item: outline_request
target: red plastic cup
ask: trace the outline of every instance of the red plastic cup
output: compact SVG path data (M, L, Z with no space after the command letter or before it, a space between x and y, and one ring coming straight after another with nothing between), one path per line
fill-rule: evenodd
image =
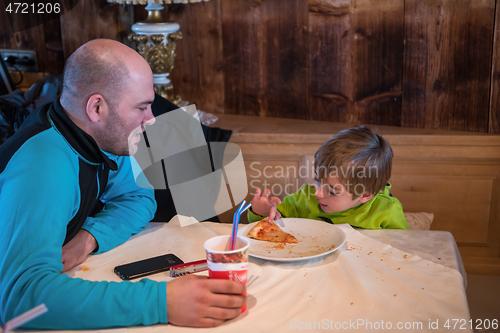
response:
M247 280L248 260L249 240L245 238L238 237L235 241L234 250L229 250L231 237L230 235L224 235L211 238L204 243L204 247L206 251L206 256L209 275L209 279L224 279L244 283L246 286ZM246 304L240 308L242 313L246 310ZM242 295L246 295L246 292Z

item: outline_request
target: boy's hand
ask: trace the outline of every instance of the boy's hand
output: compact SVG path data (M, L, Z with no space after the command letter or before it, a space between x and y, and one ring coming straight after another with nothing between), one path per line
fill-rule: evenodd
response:
M273 203L271 206L269 216L269 220L272 221L279 219L281 217L281 213L277 210L276 205L276 203ZM282 226L284 226L283 224Z
M267 188L261 196L261 190L257 189L255 194L252 200L252 204L251 208L254 213L263 216L269 216L271 212L271 206L274 204L281 204L281 200L277 197L273 197L269 198L271 191Z

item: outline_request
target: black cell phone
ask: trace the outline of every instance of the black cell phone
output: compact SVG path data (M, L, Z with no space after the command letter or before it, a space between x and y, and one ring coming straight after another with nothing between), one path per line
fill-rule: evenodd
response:
M176 265L181 264L184 262L174 254L167 254L160 256L146 259L114 267L114 271L122 280L129 280L165 271L169 270L170 267Z

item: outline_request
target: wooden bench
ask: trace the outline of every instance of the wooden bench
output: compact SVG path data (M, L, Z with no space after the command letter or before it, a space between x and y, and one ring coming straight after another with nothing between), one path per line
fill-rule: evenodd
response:
M391 178L392 194L402 202L405 212L427 212L436 214L431 229L451 231L459 247L467 272L473 274L491 274L500 275L500 135L438 130L430 130L370 125L368 126L387 139L394 151L393 169ZM338 131L354 126L350 124L222 114L217 114L218 120L213 126L234 130L230 142L238 144L242 151L245 164L249 193L246 200L250 201L256 188L270 188L276 196L281 197L294 192L303 185L312 181L312 166L314 154L321 144ZM233 210L219 216L223 222L231 222Z

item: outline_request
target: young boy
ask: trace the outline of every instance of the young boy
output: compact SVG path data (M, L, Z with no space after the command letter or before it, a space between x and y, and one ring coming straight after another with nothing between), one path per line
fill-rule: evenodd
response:
M355 227L370 229L390 228L395 229L408 229L408 225L403 213L402 204L388 192L392 186L387 183L391 175L393 153L388 141L364 126L341 131L323 144L315 154L315 185L305 185L296 193L286 196L282 201L276 197L269 198L270 191L266 190L263 194L257 189L247 218L251 222L261 220L264 216L277 217L303 218L319 220L337 224L347 223Z

